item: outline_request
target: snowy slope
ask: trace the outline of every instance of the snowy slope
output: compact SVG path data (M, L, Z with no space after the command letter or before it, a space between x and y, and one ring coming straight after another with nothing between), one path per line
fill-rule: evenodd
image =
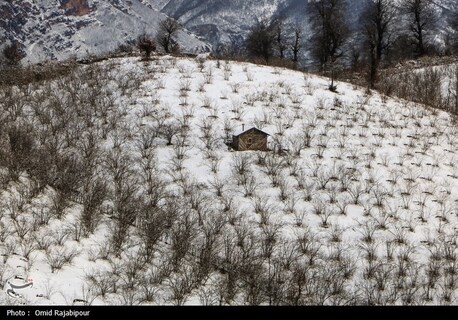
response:
M248 31L258 19L269 18L273 15L286 17L286 23L293 25L299 24L303 27L305 36L310 33L310 28L307 23L307 14L310 1L296 0L268 0L258 1L254 0L248 1L235 0L217 1L212 0L204 1L174 0L150 0L153 6L162 12L179 19L186 27L195 32L217 47L222 44L240 45L242 40ZM454 0L439 0L433 2L439 15L438 24L438 30L446 30L446 20L444 16L456 5ZM364 7L365 0L348 0L348 10L349 24L358 29L357 19Z
M310 30L307 19L308 2L301 0L256 0L244 1L240 0L216 1L160 0L105 1L101 0L40 0L10 1L0 0L0 46L9 41L16 40L24 44L28 56L26 61L33 62L42 61L46 59L65 59L71 57L81 57L90 54L99 54L115 50L121 45L132 42L141 32L156 33L158 22L167 15L177 18L190 31L180 32L180 42L185 51L192 52L206 51L210 49L218 51L223 46L229 45L241 48L246 34L256 21L276 15L286 17L286 23L292 26L300 26L303 30L304 47L308 48L307 41ZM434 1L440 17L438 21L438 36L447 28L445 16L451 11L456 1L450 0ZM350 0L348 10L350 22L357 30L357 18L364 6L364 1ZM434 40L441 42L440 36Z
M139 0L127 1L107 1L93 0L89 1L61 0L41 1L0 1L0 42L17 40L24 45L27 55L26 61L35 62L51 59L63 60L72 57L82 57L88 54L99 54L114 51L121 45L132 44L138 35L143 32L155 35L160 21L167 17L153 8L149 4ZM178 37L183 51L192 52L209 51L209 46L188 32L181 31Z
M95 65L84 66L67 79L41 85L35 84L17 90L15 101L23 101L21 109L13 108L8 99L0 100L1 107L10 111L4 121L10 126L33 121L36 133L35 148L55 145L60 156L92 163L92 181L106 181L109 189L94 230L85 234L81 229L85 195L84 183L71 186L81 188L60 211L56 207L60 199L51 188L38 188L33 176L23 175L14 183L3 170L0 219L0 283L3 287L0 304L233 304L457 304L458 284L455 280L457 270L458 184L458 129L451 116L410 102L387 98L344 83L337 83L338 93L329 92L327 79L293 71L248 64L162 57L146 63L136 58L114 59ZM269 133L269 147L277 152L234 152L223 143L242 126L255 126ZM135 214L126 231L123 227L121 212ZM114 236L123 231L127 232L116 247ZM14 291L19 297L7 295L12 286L26 286ZM7 139L2 131L1 142L7 145ZM57 262L66 257L61 267Z
M206 39L216 47L229 44L236 45L241 45L247 32L256 21L269 18L278 13L282 13L289 16L294 9L296 11L290 16L293 21L302 14L302 17L298 20L303 21L303 16L305 8L303 1L274 0L248 1L233 0L229 1L193 1L171 0L165 4L163 0L156 4L156 1L152 1L156 8L169 15L178 18L188 28Z

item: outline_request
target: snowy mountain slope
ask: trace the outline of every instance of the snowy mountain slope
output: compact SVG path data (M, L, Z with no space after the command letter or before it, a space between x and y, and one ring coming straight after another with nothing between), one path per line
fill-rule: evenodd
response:
M210 50L210 45L216 51L227 45L241 48L246 34L256 21L276 15L286 17L286 23L293 26L299 25L304 29L303 38L305 48L310 28L306 16L309 4L305 0L273 0L251 1L231 0L226 1L142 0L123 1L83 0L38 0L12 1L0 0L0 46L8 41L17 40L24 44L27 54L27 61L34 62L50 59L64 59L72 56L81 57L88 54L99 54L115 50L121 45L132 42L143 30L155 35L158 22L167 15L177 18L191 33L187 31L180 33L179 39L185 51L194 52ZM439 14L439 36L446 28L446 20L444 16L453 8L454 0L434 1ZM364 1L349 1L349 23L357 29L357 18L364 5Z
M137 0L130 1L68 0L56 0L52 1L0 1L0 42L17 40L24 45L27 56L26 61L35 62L50 59L62 60L71 57L82 57L88 54L100 54L116 50L119 46L133 42L140 33L145 32L154 35L158 28L158 24L165 16L143 1ZM184 51L193 52L209 51L209 46L188 32L181 31L179 37L180 44Z
M392 99L376 94L366 95L364 90L345 83L337 83L337 93L329 92L327 79L283 69L238 63L159 57L148 63L135 58L112 59L98 64L81 66L71 76L51 82L0 90L2 112L1 142L0 279L2 304L230 304L235 305L282 304L457 304L458 247L456 233L458 225L458 129L451 115L405 101ZM269 147L277 152L233 152L224 142L243 125L257 127L269 133Z
M242 40L248 31L258 19L269 18L273 15L286 16L286 22L293 25L298 24L303 26L305 36L310 32L306 17L310 1L298 0L282 0L242 1L238 0L216 1L163 0L159 1L151 0L152 5L159 10L178 19L188 28L192 30L211 43L216 48L222 44L241 45ZM446 21L443 17L456 5L454 0L439 0L433 2L439 14L438 25L440 31L446 29ZM348 0L348 8L349 22L354 28L358 29L357 19L364 7L365 1L357 0Z
M163 0L155 6L163 12L180 20L186 27L208 40L216 47L222 44L226 44L240 45L246 33L257 20L267 19L280 11L285 13L289 7L296 5L296 8L301 6L302 1L274 0L267 0L257 1L253 0L247 1L234 0L228 1L192 1L172 0L164 4ZM303 12L302 8L299 12Z
M242 1L186 1L174 0L172 1L153 3L159 10L176 18L188 28L208 41L217 46L223 44L240 44L246 32L251 26L256 19L268 18L277 11L278 7L284 0Z

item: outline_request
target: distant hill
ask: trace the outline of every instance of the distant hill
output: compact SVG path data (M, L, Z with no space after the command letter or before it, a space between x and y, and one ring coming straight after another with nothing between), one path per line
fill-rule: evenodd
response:
M82 57L88 54L99 54L116 50L120 45L133 42L138 35L145 31L152 34L156 34L158 23L168 15L178 19L186 29L179 36L180 44L184 51L195 52L212 50L217 51L228 46L241 49L247 33L257 21L274 16L283 16L287 25L300 27L303 31L304 48L309 48L308 37L310 30L307 15L310 4L303 0L134 0L128 1L114 0L110 1L96 0L36 0L10 1L0 0L0 46L11 41L18 41L23 45L27 55L26 62L35 62L47 59L61 60L71 57ZM452 0L438 0L434 2L439 15L436 41L443 42L448 23L446 17L456 3ZM358 30L358 18L366 0L348 0L348 23ZM302 53L302 59L307 57L306 49Z
M299 0L204 0L200 1L178 0L151 0L152 6L161 11L176 18L188 28L208 41L216 48L221 45L231 44L236 46L240 44L249 29L257 20L275 15L286 17L287 22L293 24L302 24L306 35L309 29L306 16L309 6L309 1ZM439 32L447 28L447 22L444 18L450 11L455 4L455 0L438 0L434 2L439 15L438 26ZM349 23L358 29L357 19L364 6L365 0L348 0Z
M7 43L11 41L18 41L23 45L27 55L26 62L36 62L49 59L54 60L60 60L72 57L82 57L88 54L102 54L115 50L121 45L133 42L140 33L145 32L155 35L159 21L165 19L166 15L159 12L146 1L136 0L129 1L73 0L60 0L46 1L42 0L6 1L1 0L0 5L0 43ZM210 47L187 30L179 33L180 44L184 51L193 52L208 51Z

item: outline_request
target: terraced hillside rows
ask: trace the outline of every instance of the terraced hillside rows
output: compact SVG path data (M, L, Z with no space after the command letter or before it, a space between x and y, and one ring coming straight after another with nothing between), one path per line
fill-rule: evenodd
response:
M135 58L112 59L96 64L78 67L71 75L18 87L0 87L0 189L0 304L117 304L292 305L379 304L457 304L458 288L457 228L458 224L458 125L449 114L404 101L365 91L345 83L337 83L337 93L329 92L327 79L289 70L240 63L164 56L145 62ZM269 133L269 151L234 152L226 143L239 128L256 128Z

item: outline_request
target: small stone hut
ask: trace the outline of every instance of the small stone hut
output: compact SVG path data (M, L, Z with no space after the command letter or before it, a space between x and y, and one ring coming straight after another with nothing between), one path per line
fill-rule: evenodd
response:
M232 141L231 145L234 150L239 151L249 151L247 150L256 151L254 150L261 151L268 151L267 144L267 139L269 134L254 127L251 128L244 131L244 127L241 132L235 132L232 137Z

